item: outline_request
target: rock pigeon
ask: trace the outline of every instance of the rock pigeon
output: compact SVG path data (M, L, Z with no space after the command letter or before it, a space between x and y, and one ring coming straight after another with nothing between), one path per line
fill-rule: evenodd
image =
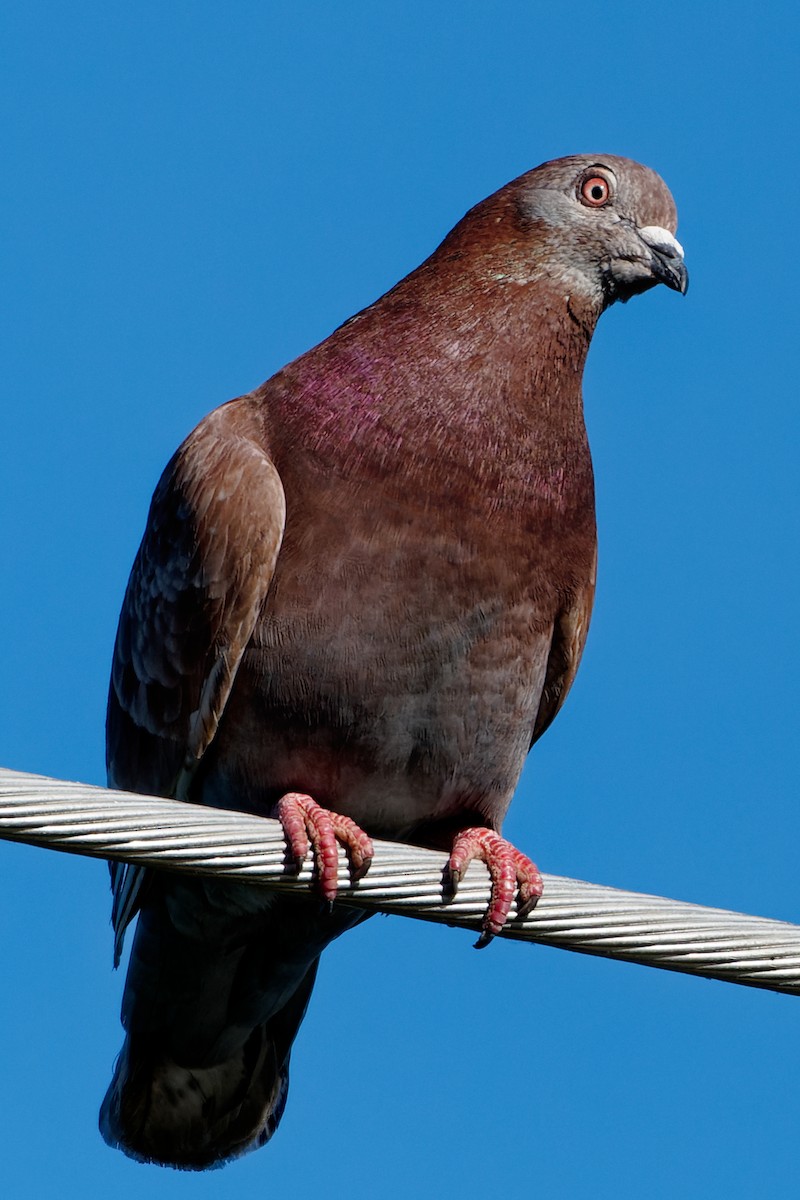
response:
M290 1047L304 1015L323 948L365 915L335 901L337 844L347 849L355 878L369 869L373 835L448 850L453 888L473 857L487 863L493 888L480 945L502 928L516 892L519 912L530 911L543 886L535 865L499 833L528 750L555 717L574 679L586 637L595 585L596 546L593 475L582 410L582 367L602 310L661 283L683 294L688 284L672 197L657 173L619 156L564 157L527 172L470 210L428 259L395 287L252 393L226 403L201 421L172 458L157 487L124 599L114 651L107 720L108 776L114 787L279 817L296 862L313 853L321 897L280 895L240 885L112 864L117 961L126 925L139 913L123 1000L124 1045L99 1117L104 1139L134 1158L193 1170L213 1166L267 1142L285 1108Z

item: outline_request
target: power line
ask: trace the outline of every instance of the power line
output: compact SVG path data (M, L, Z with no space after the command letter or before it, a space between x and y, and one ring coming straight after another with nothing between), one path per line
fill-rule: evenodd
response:
M223 878L292 891L308 891L314 875L309 864L297 876L287 857L282 827L276 820L0 769L0 837L62 851ZM533 913L522 922L514 921L498 935L793 994L800 994L800 927L789 923L627 891L546 874L544 895ZM446 897L445 854L393 842L375 841L375 857L366 877L351 887L344 851L340 851L339 871L340 901L375 911L399 914L478 930L489 899L489 877L482 862L471 863L454 899Z

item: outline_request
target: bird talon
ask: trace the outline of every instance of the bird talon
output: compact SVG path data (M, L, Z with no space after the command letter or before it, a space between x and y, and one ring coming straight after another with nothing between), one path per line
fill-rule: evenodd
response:
M518 893L517 921L526 918L537 903L542 891L542 880L538 869L529 859L493 830L477 827L461 831L455 839L450 857L449 872L454 892L468 865L474 858L485 862L491 881L490 901L484 918L483 930L474 948L484 949L497 933L501 932L508 919L514 897Z
M372 861L372 859L370 858L365 860L357 867L353 867L351 870L351 879L353 883L358 882L366 876Z
M540 895L534 895L528 899L525 903L518 907L517 916L517 920L524 920L534 911L541 897Z
M356 882L366 874L372 861L374 851L371 840L350 818L323 808L309 796L299 793L288 793L279 801L277 814L285 832L298 874L302 869L311 847L317 874L317 886L330 909L338 893L338 844L342 845L350 857L352 882Z

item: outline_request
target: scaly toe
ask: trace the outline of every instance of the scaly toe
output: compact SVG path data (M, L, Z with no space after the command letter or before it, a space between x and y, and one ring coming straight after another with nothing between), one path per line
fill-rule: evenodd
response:
M523 918L531 912L542 893L542 880L537 868L529 859L493 830L478 827L465 830L458 834L454 842L449 862L451 888L454 894L470 860L477 858L485 863L490 874L491 886L490 900L483 922L481 935L475 948L484 948L503 928L508 918L515 893L519 888L518 918Z
M350 857L353 880L360 879L368 871L373 855L372 841L350 818L323 808L307 795L299 793L288 793L279 802L277 811L298 870L302 867L311 845L317 873L317 887L329 905L336 899L338 888L338 843L342 844Z

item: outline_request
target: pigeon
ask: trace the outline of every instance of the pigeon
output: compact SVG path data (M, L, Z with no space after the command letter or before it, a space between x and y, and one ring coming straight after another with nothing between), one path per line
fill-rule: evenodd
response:
M582 374L594 327L604 309L658 285L685 293L688 280L671 193L653 170L617 155L577 155L554 160L525 173L471 209L418 269L256 390L221 406L200 422L171 459L158 483L123 603L115 645L107 714L107 766L111 786L279 818L295 864L312 855L319 894L286 895L237 884L111 864L117 962L126 926L138 915L122 1005L125 1041L99 1116L103 1138L135 1159L193 1170L219 1165L269 1140L287 1103L289 1058L324 948L366 915L336 900L336 861L343 846L357 880L369 869L374 836L447 850L452 890L473 858L485 862L493 885L479 946L503 929L516 896L518 915L532 910L543 884L534 862L502 838L501 828L527 753L555 718L575 677L587 634L595 586L596 544L593 472L583 415Z

